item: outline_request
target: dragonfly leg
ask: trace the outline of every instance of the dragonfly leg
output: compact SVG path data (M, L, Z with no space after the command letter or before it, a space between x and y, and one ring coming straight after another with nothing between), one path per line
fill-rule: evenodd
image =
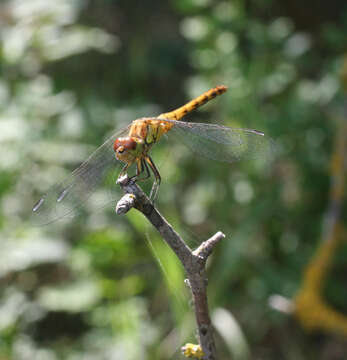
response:
M129 177L129 181L134 182L138 181L137 180L137 177L140 175L143 170L143 168L138 164L137 163L137 168L135 176ZM118 176L117 181L123 176L125 176L128 168L133 164L131 163L126 163L120 172Z
M161 181L161 177L159 172L156 167L153 161L150 157L151 156L147 156L146 155L145 160L148 164L153 172L155 177L155 180L152 187L150 194L150 200L153 201L154 201L157 195Z
M140 163L142 164L140 166L139 162L137 165L138 167L141 166L141 170L136 176L139 176L144 170L146 171L146 175L144 177L140 178L136 178L136 181L142 181L148 179L150 176L149 167L148 169L147 163L143 160L145 159L141 159Z
M143 166L142 161L138 161L136 165L137 165L136 172L136 174L130 177L129 180L133 182L135 182L141 179L138 179L140 175L143 171Z
M150 173L147 165L143 158L142 160L138 160L137 163L136 173L134 176L130 177L130 180L134 182L141 181L148 179L150 177ZM144 170L146 171L146 175L145 176L140 178L140 176L144 171Z
M125 175L127 170L130 165L129 163L128 163L124 165L118 176L118 179Z

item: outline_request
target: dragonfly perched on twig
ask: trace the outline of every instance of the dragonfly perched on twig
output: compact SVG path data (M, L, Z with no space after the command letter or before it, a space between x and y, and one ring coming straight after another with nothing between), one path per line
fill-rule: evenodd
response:
M184 116L217 96L227 92L227 87L222 85L211 89L176 110L162 114L157 117L146 117L135 120L127 127L117 132L108 139L83 163L73 171L71 175L61 182L53 186L47 193L39 199L33 207L33 216L42 224L49 223L70 214L76 208L86 201L102 182L109 172L121 163L124 164L119 176L124 176L131 165L136 165L136 174L132 177L133 181L145 180L150 177L150 170L154 175L154 180L150 196L151 201L156 198L161 180L160 174L149 154L151 149L166 132L175 133L176 137L181 140L194 151L208 158L219 161L232 162L245 158L263 156L272 149L272 140L259 131L247 129L234 129L229 127L211 124L180 121Z

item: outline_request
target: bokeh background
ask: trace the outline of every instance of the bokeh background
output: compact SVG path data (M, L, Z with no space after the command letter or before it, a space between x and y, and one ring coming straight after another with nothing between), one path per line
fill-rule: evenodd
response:
M182 359L179 349L186 342L196 342L190 297L185 287L182 267L141 215L133 211L121 218L114 214L115 201L100 209L86 208L82 216L38 228L27 219L36 197L67 175L113 132L139 117L157 115L175 108L213 86L225 83L230 91L189 116L190 120L263 130L277 142L276 160L263 165L248 161L236 164L219 164L196 156L172 138L153 155L164 179L156 205L193 248L220 229L227 237L215 250L208 267L209 299L220 359L347 359L347 273L344 192L347 127L346 91L347 85L347 1L177 0L166 1L86 0L1 0L0 5L0 359L30 360L83 359Z

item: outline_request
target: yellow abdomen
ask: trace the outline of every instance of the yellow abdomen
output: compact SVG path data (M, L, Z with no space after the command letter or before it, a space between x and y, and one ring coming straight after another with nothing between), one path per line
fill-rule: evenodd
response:
M215 97L224 93L227 91L227 86L221 85L207 91L201 95L194 99L189 102L183 106L173 111L159 115L158 117L173 120L179 120L187 114L192 111L203 105Z

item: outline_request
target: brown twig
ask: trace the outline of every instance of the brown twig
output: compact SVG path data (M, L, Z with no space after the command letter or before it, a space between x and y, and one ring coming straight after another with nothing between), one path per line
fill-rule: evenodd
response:
M191 290L193 297L200 345L204 353L203 360L216 360L216 349L213 337L213 331L208 309L207 292L207 281L205 273L205 264L214 247L219 241L225 237L224 233L218 232L208 240L204 242L194 252L189 248L183 240L162 215L158 211L149 200L142 190L125 175L116 182L122 187L125 194L117 204L116 211L117 214L124 214L133 207L144 214L161 235L165 242L169 245L181 262L186 272L187 279L186 282Z

